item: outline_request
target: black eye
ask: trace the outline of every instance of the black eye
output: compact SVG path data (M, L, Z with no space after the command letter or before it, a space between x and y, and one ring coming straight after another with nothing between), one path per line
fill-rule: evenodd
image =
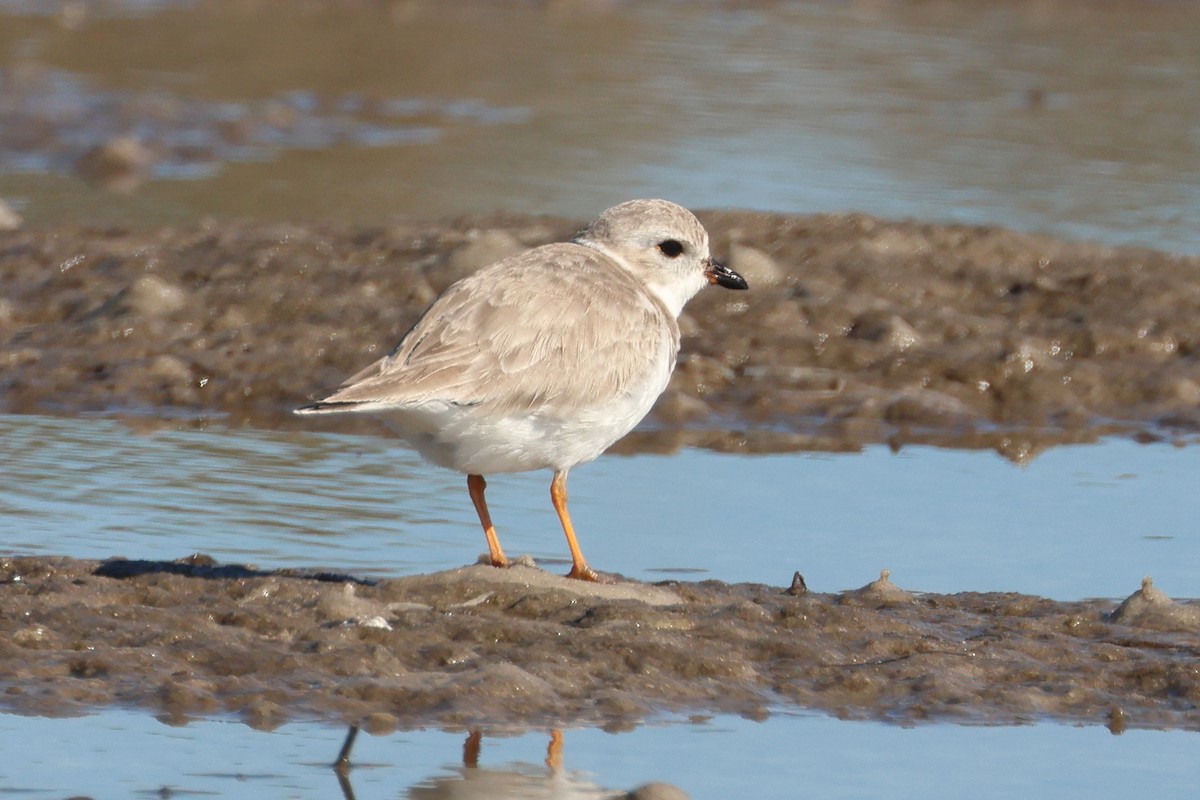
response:
M663 254L670 258L676 258L683 252L684 248L682 244L677 240L669 239L659 243L658 248Z

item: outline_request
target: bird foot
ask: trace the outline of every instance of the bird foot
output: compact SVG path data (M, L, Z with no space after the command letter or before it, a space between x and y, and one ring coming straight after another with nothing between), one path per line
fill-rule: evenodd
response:
M565 577L573 579L602 583L607 583L612 581L603 577L590 567L585 564L581 566L577 565L573 565L572 569L567 573Z

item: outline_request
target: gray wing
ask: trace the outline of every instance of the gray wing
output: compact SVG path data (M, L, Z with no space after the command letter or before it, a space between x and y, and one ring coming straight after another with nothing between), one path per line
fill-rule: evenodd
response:
M591 408L629 393L658 372L666 353L668 369L673 366L680 339L675 319L633 276L593 249L572 243L544 246L496 263L452 285L426 312L392 353L356 375L338 391L318 404L382 407L416 405L432 401L489 406L500 412L555 408Z

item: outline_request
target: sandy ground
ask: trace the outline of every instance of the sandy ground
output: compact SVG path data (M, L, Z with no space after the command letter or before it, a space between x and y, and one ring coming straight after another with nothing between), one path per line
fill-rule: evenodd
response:
M504 570L485 565L367 584L339 575L260 571L195 556L177 562L89 561L47 557L0 560L0 670L6 677L0 707L22 713L71 714L112 703L145 708L175 723L192 716L231 713L266 729L297 718L352 722L375 732L425 725L502 732L515 728L589 724L621 728L660 712L725 712L763 718L773 708L797 706L847 717L911 723L929 720L1011 724L1048 718L1106 725L1118 732L1128 726L1196 729L1200 692L1200 606L1174 603L1147 583L1120 606L1108 601L1061 603L1012 593L910 594L884 577L858 590L831 596L794 588L720 582L592 585L520 565Z
M788 591L789 574L775 587L708 582L593 587L522 566L503 571L483 566L368 584L346 576L259 571L195 558L178 563L90 562L59 558L0 559L0 707L24 713L68 714L111 703L144 707L171 719L231 712L262 728L300 717L357 723L377 732L422 724L464 729L591 724L623 727L661 711L763 715L780 704L857 718L1008 723L1048 718L1123 726L1198 727L1200 612L1143 587L1119 610L1110 601L1063 603L1013 594L911 595L885 581L841 596ZM1112 430L1144 438L1193 438L1200 419L1196 363L1200 345L1200 259L1063 242L993 229L883 222L862 216L791 217L731 212L702 214L720 255L747 276L751 292L704 291L683 315L683 357L669 389L644 428L617 447L666 451L686 444L731 450L850 449L874 442L990 448L1019 461L1059 442L1089 440ZM67 228L0 232L0 412L106 412L164 424L310 426L289 413L391 348L435 295L456 278L511 251L569 237L582 221L493 216L368 229L220 224L148 232ZM370 421L339 420L340 430L381 431Z
M1111 429L1152 438L1194 434L1199 423L1200 259L1066 242L994 229L884 222L863 216L801 217L725 212L700 214L714 237L714 251L750 279L751 292L703 291L684 312L682 358L671 385L643 429L620 447L665 450L687 445L740 450L853 449L870 442L923 442L962 447L988 447L1022 460L1055 443L1090 440ZM514 250L570 237L583 222L518 216L396 224L386 229L218 225L152 231L65 229L0 232L0 411L66 413L97 411L261 426L314 425L288 414L393 347L427 304L453 280ZM342 419L320 425L379 432L375 421Z

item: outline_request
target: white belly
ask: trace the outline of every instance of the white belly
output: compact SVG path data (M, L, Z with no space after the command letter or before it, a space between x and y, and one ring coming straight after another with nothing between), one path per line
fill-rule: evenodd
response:
M668 368L640 391L600 407L563 413L548 408L529 413L498 415L488 413L483 406L462 406L431 404L397 413L401 435L431 462L465 473L482 475L544 469L563 470L593 460L637 425L649 411L669 380L670 372Z

